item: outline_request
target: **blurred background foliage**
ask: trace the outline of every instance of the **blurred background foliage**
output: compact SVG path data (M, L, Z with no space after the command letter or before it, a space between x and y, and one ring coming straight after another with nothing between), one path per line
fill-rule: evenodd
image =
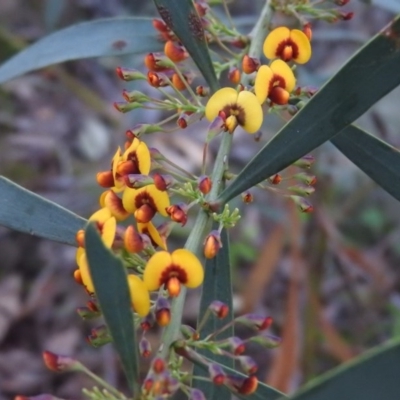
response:
M312 153L317 160L310 171L317 176L316 192L311 198L314 214L303 215L277 193L253 190L254 204L242 206L242 219L231 235L231 252L234 271L235 313L255 311L270 314L274 319L273 333L284 338L280 349L256 353L260 379L285 392L290 392L313 377L400 333L400 215L397 202L378 187L330 144L325 144ZM101 191L94 178L97 171L107 168L110 157L123 141L124 131L141 122L156 122L164 116L159 111L133 112L123 115L114 110L112 103L120 100L122 89L139 88L147 92L146 83L119 82L114 72L116 65L143 69L143 57L138 55L73 61L25 75L0 86L0 174L86 217L97 208L97 198ZM121 371L111 346L93 350L85 341L92 323L81 321L74 310L85 303L86 295L72 278L75 262L73 248L0 228L0 400L7 399L18 393L29 395L48 391L65 398L81 398L80 388L92 385L81 375L58 375L45 371L40 352L48 350L75 356L111 383L120 386ZM157 16L152 2L120 0L1 0L0 5L0 63L52 31L83 21L130 15ZM354 20L331 25L319 22L313 25L313 57L306 67L299 68L298 80L301 85L320 86L364 43L400 11L400 2L396 0L366 1L352 0L347 8L355 13ZM180 132L149 137L147 141L190 172L201 166L202 149L207 123L203 122ZM400 92L399 88L373 107L358 123L396 147L400 147L398 100ZM234 140L232 166L237 172L277 130L284 122L271 115L264 120L262 141L257 142L239 131ZM250 30L264 2L237 0L230 5L238 27L245 33ZM192 291L188 299L185 317L189 323L195 321L199 292ZM190 224L173 233L180 244L190 229ZM280 16L276 16L273 23L291 23Z

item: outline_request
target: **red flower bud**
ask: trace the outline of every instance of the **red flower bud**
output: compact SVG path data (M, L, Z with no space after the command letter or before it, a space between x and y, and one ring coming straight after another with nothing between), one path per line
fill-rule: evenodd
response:
M220 319L224 319L228 315L229 311L229 306L224 303L220 302L222 301L215 300L210 304L209 308L212 313Z

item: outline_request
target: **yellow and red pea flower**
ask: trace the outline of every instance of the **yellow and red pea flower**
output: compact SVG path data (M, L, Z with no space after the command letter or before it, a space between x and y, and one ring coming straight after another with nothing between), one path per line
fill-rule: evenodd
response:
M117 226L115 217L113 216L111 212L108 208L104 207L93 214L89 219L91 221L96 222L97 226L101 235L102 240L104 244L107 248L111 248L113 244L116 233ZM73 274L79 277L86 289L90 293L94 293L94 288L92 280L90 274L89 266L87 261L86 252L83 247L78 247L76 254L76 261L78 265L79 269L79 274Z
M180 291L180 287L182 284L190 288L196 288L203 282L204 276L204 270L198 258L191 252L185 249L178 249L171 253L164 251L156 252L148 261L144 271L143 280L149 291L157 290L164 284L171 297L177 296Z
M121 198L117 196L117 195L114 191L110 189L102 193L99 200L100 206L104 208L107 208L116 219L118 221L122 221L129 217L129 213L124 209Z
M283 105L287 104L291 93L295 86L296 80L292 70L283 60L274 60L270 66L264 65L260 67L257 73L254 86L256 96L261 105L268 97L274 104Z
M239 125L248 133L252 134L258 131L262 124L263 118L263 112L259 102L254 94L245 90L238 92L232 88L227 87L219 90L213 94L207 103L205 111L206 118L211 122L218 116L222 116L225 122L225 129L231 133L235 130L235 128Z
M168 215L166 210L170 205L169 197L167 192L158 190L153 183L144 187L137 189L125 188L122 199L124 209L133 214L137 222L144 223L148 223L154 216L157 212L166 217Z
M109 188L115 186L115 176L116 170L115 166L121 158L122 154L119 146L118 148L112 159L111 163L111 167L110 170L97 173L96 179L98 184L102 187Z
M133 309L139 316L144 317L149 313L150 309L150 296L147 287L143 281L137 276L129 273L128 278L128 285L130 293L132 304Z
M289 28L281 26L275 29L269 33L264 42L263 51L266 57L270 59L279 58L286 62L293 61L299 64L303 64L309 61L312 52L310 41L305 33L296 29L290 30Z

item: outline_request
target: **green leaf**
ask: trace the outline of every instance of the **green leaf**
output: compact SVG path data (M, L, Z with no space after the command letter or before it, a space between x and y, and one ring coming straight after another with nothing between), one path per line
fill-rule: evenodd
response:
M392 23L374 37L353 56L336 75L323 86L301 111L278 132L259 152L247 165L233 182L219 197L218 201L224 203L246 190L285 168L344 129L390 91L400 84L399 66L400 62L400 15Z
M156 51L160 49L160 43L156 38L156 33L152 26L151 19L145 18L117 18L101 19L77 24L55 32L41 39L2 64L0 68L0 83L1 83L33 70L66 61L94 57L115 56L133 53L144 53L150 51Z
M76 242L75 238L76 232L84 227L86 220L58 205L16 184L4 177L0 176L0 224L14 230L45 238L54 241L76 246Z
M213 92L219 89L219 83L216 77L209 53L202 23L193 4L192 0L153 0L156 6L160 15L168 26L176 35L185 47L210 87Z
M137 394L139 378L138 357L138 352L131 305L131 301L126 272L121 260L113 255L111 251L105 247L97 230L94 224L92 223L87 226L85 233L85 238L86 252L92 280L95 288L95 292L106 323L109 329L116 350L120 358L128 381L135 394Z
M392 146L357 127L352 125L348 127L330 141L349 159L386 191L400 201L400 152Z
M354 400L358 399L367 400L375 400L379 399L392 400L398 400L400 397L400 388L399 384L400 370L400 340L396 339L375 348L354 360L344 364L330 372L326 373L311 381L289 399L296 400Z
M213 316L209 317L207 321L201 330L201 337L205 337L215 331L221 328L233 319L232 280L229 256L229 237L225 228L221 234L222 247L214 258L208 259L205 264L205 275L200 305L199 317L198 322L200 322L212 301L218 300L229 306L229 315L224 319L219 319ZM231 396L230 392L225 386L218 386L206 381L194 380L193 387L200 389L208 400L221 400L225 399L229 400ZM234 364L233 360L227 358L204 350L197 351L213 362L228 363L228 366L233 368ZM208 370L205 370L196 364L193 371L194 376L209 377ZM218 335L218 339L228 338L234 336L233 326ZM218 224L214 223L214 229L218 229Z

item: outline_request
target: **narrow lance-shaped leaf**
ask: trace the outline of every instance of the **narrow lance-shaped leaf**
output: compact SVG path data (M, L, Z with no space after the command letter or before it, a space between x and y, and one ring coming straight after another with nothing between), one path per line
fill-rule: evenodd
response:
M278 132L259 152L247 165L233 182L220 196L218 201L224 203L246 190L285 168L344 129L390 91L400 84L399 66L400 62L400 15L395 20L373 38L355 54L333 78L326 83L301 111Z
M378 347L355 359L311 381L289 399L296 400L353 400L357 399L370 400L382 399L389 400L398 400L400 396L399 378L400 374L400 340L396 339Z
M25 73L54 64L66 61L94 57L114 56L134 53L138 54L150 51L158 51L161 47L160 43L156 38L156 34L149 18L119 18L101 19L77 24L58 31L44 37L5 62L0 67L0 84Z
M192 0L153 0L156 6L160 15L168 26L176 35L185 47L210 87L214 91L218 90L219 86L211 60L208 49L201 20L193 4Z
M107 325L117 352L120 358L130 386L137 395L139 378L138 357L138 351L132 311L130 294L127 281L127 275L121 260L114 256L110 250L105 247L97 230L94 224L92 223L87 226L85 233L85 240L86 252L92 280L94 285L96 296L99 302L105 321Z
M229 308L229 313L227 317L223 319L219 319L213 316L208 319L201 330L201 337L203 338L214 332L230 322L233 318L232 279L229 255L229 237L225 228L221 233L221 237L222 247L214 258L208 259L205 264L205 275L202 292L198 323L207 311L212 301L217 300L226 304ZM197 380L193 380L193 387L200 389L208 400L229 400L231 395L229 390L223 386L217 386L210 382ZM204 350L199 350L199 353L206 356L214 362L222 362L227 363L229 367L234 367L233 360L209 352ZM208 371L201 368L196 364L193 372L194 376L209 377ZM234 336L233 326L218 335L218 339L228 338ZM214 223L214 229L218 229L218 224Z
M86 220L51 201L44 198L18 185L6 178L0 176L0 224L14 230L37 236L54 241L76 246L76 242L75 238L76 232L84 227Z
M371 178L387 192L400 201L400 152L392 146L357 127L352 125L348 127L333 138L331 142L349 159Z

